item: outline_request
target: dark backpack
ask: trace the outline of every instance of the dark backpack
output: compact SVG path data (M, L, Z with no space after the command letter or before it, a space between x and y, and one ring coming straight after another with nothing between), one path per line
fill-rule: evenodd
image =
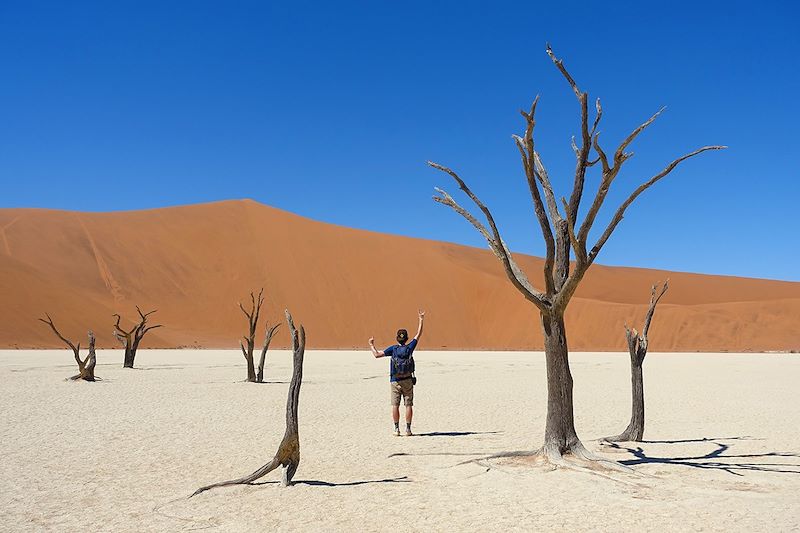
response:
M408 345L397 345L393 351L391 358L395 376L406 376L412 374L415 369L415 365L412 352Z

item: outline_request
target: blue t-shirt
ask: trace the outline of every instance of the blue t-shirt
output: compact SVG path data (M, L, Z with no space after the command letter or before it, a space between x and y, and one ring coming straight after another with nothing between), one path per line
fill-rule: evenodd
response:
M399 345L394 345L384 349L384 355L390 358L390 382L395 382L399 380L395 374L394 364L391 360L395 350L401 346ZM411 352L409 356L413 355L413 351L414 351L417 345L417 339L412 339L406 346ZM407 379L408 376L405 376L399 379Z

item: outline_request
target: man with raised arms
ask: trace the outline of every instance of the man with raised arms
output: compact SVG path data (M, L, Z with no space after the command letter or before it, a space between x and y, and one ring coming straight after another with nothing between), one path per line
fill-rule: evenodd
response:
M406 408L406 436L412 436L411 426L413 414L413 390L417 378L413 375L415 369L413 353L423 332L423 325L425 312L420 310L418 314L418 329L414 338L408 343L408 333L406 329L399 329L396 336L397 344L380 351L375 348L374 337L369 337L369 345L375 358L390 357L390 389L392 416L394 424L394 436L400 436L399 421L399 408L401 395L403 397Z

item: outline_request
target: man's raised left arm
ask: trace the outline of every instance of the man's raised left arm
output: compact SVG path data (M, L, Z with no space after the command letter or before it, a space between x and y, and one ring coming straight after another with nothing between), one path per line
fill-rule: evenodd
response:
M424 321L425 311L419 309L418 314L419 321L418 324L418 330L414 338L414 340L418 340L420 339L423 332L423 325Z

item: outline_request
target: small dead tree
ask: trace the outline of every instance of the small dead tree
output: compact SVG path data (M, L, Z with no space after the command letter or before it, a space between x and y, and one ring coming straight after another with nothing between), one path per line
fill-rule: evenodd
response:
M630 421L626 429L621 434L603 439L610 442L623 441L633 441L640 442L643 437L645 422L643 383L643 374L642 367L648 348L648 341L647 337L656 306L668 288L668 279L657 295L658 284L652 285L651 296L649 306L645 319L642 332L640 335L635 328L631 331L625 323L625 329L630 358L632 393L632 412Z
M625 138L613 154L607 154L600 144L598 127L603 112L599 99L595 102L596 114L592 122L589 117L588 93L581 91L561 60L556 57L548 44L546 51L577 97L580 108L580 145L573 138L572 146L576 160L572 191L568 200L561 198L562 213L541 156L534 146L535 113L538 101L536 96L529 111L520 111L526 123L523 136L513 136L520 154L535 213L546 247L544 266L544 291L537 290L517 264L501 236L491 212L458 175L450 168L431 162L427 164L452 176L459 187L482 212L488 223L488 229L445 191L437 188L434 200L451 208L468 221L481 233L501 263L510 282L540 312L546 359L548 397L544 444L542 448L528 455L541 455L554 466L569 466L564 459L567 454L589 461L606 461L587 451L576 434L573 413L573 379L569 368L567 338L564 320L565 311L580 282L623 217L627 208L642 193L666 176L682 162L706 151L723 149L725 146L705 146L676 159L633 191L617 209L610 221L593 246L588 245L589 235L610 188L625 162L634 155L626 150L640 133L650 126L663 110L658 111ZM587 171L599 164L601 171L599 186L582 222L577 224ZM609 467L620 468L616 462ZM593 149L596 157L590 155Z
M240 341L240 346L247 365L247 381L252 382L263 383L264 368L267 352L271 341L280 324L280 322L272 326L266 324L265 338L258 366L258 370L256 371L254 360L254 354L256 330L260 316L260 311L264 301L262 288L256 297L254 292L250 292L251 303L249 312L240 302L238 305L243 314L248 318L248 334L242 337L242 341Z
M82 360L80 356L80 343L76 346L59 332L53 322L49 314L45 314L46 319L40 318L38 320L50 326L55 335L65 343L73 352L75 360L78 365L79 373L69 378L71 380L83 380L92 382L95 381L94 369L96 365L95 342L95 336L91 330L88 331L89 346L86 358Z
M140 343L146 333L153 329L164 327L160 324L148 326L148 317L158 310L154 310L146 313L142 312L140 308L136 306L137 311L139 315L139 322L129 330L124 330L120 325L121 318L119 314L111 315L116 317L113 334L124 347L125 351L123 368L133 368L136 354Z
M299 465L300 459L300 450L298 424L298 412L299 396L302 379L304 352L306 339L304 329L301 324L298 331L295 327L292 317L288 310L284 310L292 338L293 356L293 371L286 404L286 427L284 436L272 460L248 476L233 480L216 483L202 487L193 493L191 497L213 488L226 486L252 483L282 465L282 486L289 485Z

